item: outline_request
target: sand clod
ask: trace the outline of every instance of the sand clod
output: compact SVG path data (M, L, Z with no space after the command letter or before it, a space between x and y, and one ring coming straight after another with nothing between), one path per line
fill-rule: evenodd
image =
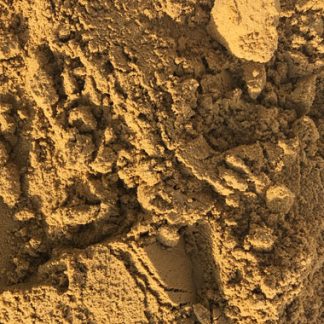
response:
M279 11L280 5L278 0L261 0L257 1L253 0L216 0L211 13L211 18L209 27L210 33L234 55L239 58L260 63L268 62L272 57L277 48L278 38L278 34L276 29L279 18Z

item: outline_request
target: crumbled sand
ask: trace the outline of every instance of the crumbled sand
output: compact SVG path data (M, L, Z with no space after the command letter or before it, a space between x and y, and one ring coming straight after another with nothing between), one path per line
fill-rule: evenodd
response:
M323 300L324 160L323 2L315 0L230 0L197 0L54 1L0 0L0 323L193 323L322 323L324 314Z

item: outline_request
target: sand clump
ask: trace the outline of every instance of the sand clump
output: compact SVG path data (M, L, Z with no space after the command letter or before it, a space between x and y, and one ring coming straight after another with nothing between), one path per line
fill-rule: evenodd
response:
M0 323L192 323L320 323L323 316L323 161L324 153L323 8L321 0L287 1L230 1L194 0L54 1L0 0Z
M277 48L278 36L276 28L279 20L280 4L279 0L263 0L256 1L250 0L246 1L238 0L216 0L211 13L211 19L209 27L211 34L227 48L232 54L241 59L262 63L268 62L272 57Z

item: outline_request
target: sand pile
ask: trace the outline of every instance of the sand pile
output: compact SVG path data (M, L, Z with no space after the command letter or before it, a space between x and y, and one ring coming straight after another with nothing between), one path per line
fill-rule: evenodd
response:
M0 0L0 323L317 323L323 322L324 200L324 158L323 3L316 0L234 0L160 0L92 1L60 0L54 1Z

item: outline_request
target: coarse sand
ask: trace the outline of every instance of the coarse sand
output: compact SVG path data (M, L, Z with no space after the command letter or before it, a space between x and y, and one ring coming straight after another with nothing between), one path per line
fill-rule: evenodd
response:
M155 323L206 324L249 323L316 324L324 323L324 55L324 0L69 0L0 0L0 324L59 323L109 324Z

